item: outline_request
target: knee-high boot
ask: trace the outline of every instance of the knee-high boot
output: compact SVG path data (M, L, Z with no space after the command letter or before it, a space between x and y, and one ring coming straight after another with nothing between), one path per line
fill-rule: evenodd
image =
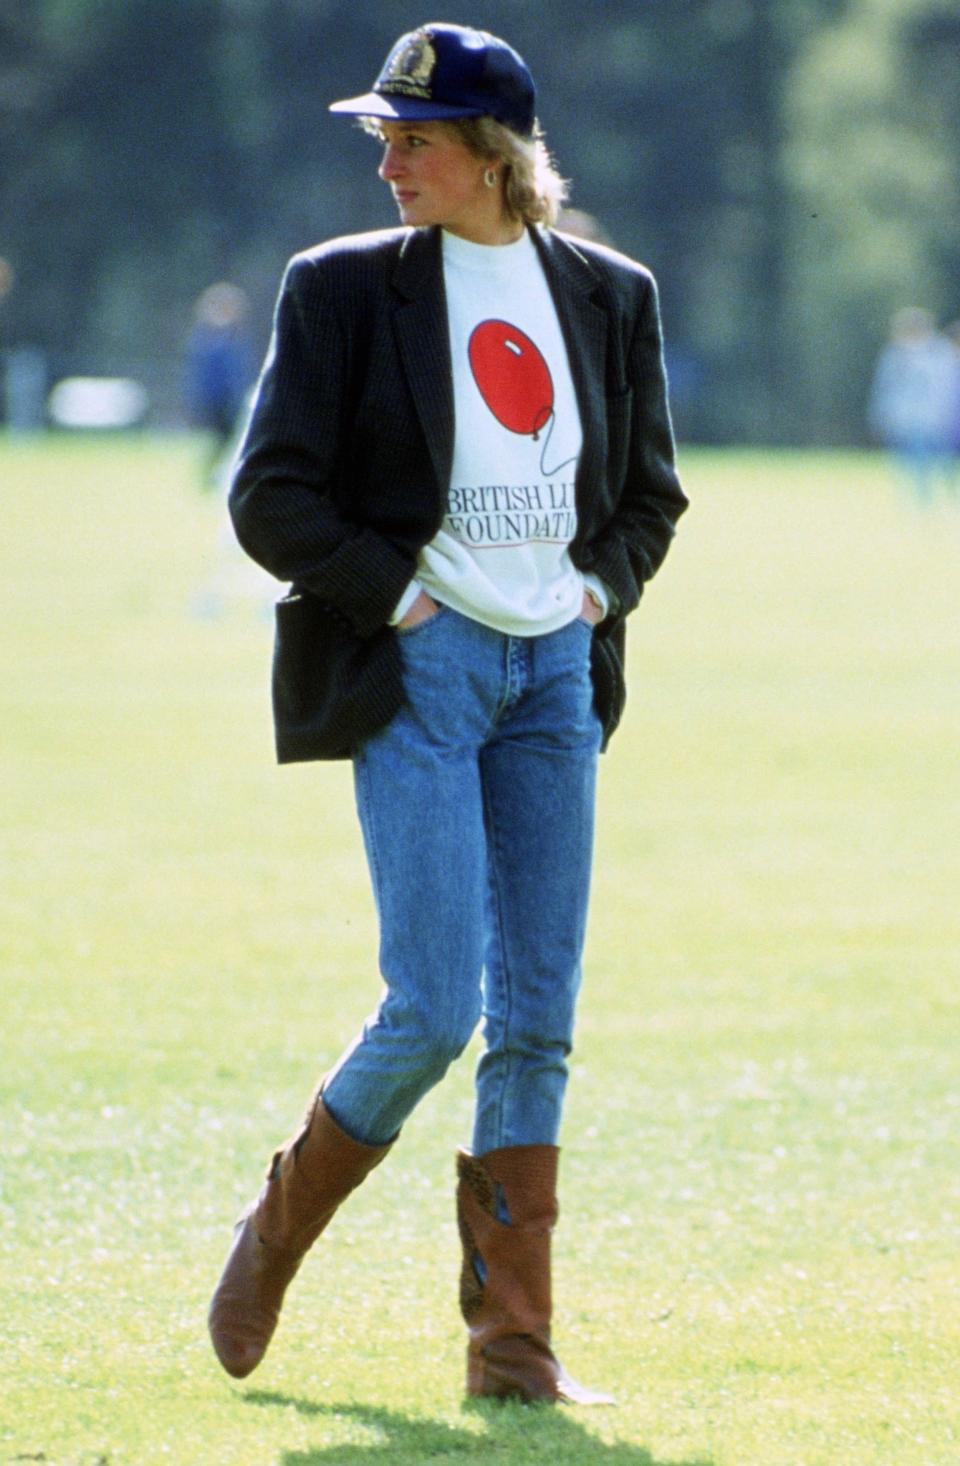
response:
M588 1404L613 1404L612 1396L584 1388L566 1374L550 1347L552 1305L550 1256L551 1234L557 1218L556 1182L559 1148L547 1145L525 1145L492 1150L478 1157L459 1151L457 1205L463 1256L460 1293L461 1310L468 1327L467 1384L468 1394Z
M262 1360L277 1325L284 1296L306 1253L325 1228L340 1204L384 1157L390 1146L368 1146L353 1140L335 1123L318 1092L312 1101L301 1130L273 1155L264 1187L236 1224L233 1244L209 1309L208 1323L214 1348L225 1371L238 1378L247 1376Z

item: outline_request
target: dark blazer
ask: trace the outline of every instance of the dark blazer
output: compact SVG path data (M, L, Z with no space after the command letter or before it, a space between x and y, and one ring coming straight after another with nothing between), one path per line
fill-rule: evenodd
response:
M278 761L344 758L395 714L405 698L399 650L389 618L415 571L418 552L440 530L453 456L454 405L439 229L397 229L334 240L294 257L287 267L277 305L273 335L231 490L230 507L239 541L251 556L292 589L278 605L272 682ZM569 553L577 567L597 573L617 598L615 610L595 632L592 665L596 704L608 742L624 704L624 621L666 553L677 520L687 504L675 471L655 283L647 270L611 250L534 228L536 242L565 337L582 422L583 444L575 483L578 529Z

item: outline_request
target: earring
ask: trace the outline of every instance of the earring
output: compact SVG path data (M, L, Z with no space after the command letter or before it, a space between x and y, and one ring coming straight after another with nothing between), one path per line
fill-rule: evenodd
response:
M485 171L483 176L485 185L489 188L495 187L497 182L497 174L495 169L488 167Z

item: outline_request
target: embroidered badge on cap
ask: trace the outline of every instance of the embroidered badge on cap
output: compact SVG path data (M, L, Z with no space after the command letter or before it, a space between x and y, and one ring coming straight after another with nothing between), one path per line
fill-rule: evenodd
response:
M532 77L521 57L506 43L487 32L436 21L404 35L393 46L371 91L329 104L332 112L360 116L422 121L490 115L525 137L532 137L535 123L535 89Z
M418 32L401 40L388 58L376 87L377 92L420 97L428 99L432 96L430 85L437 58L435 50L428 33Z

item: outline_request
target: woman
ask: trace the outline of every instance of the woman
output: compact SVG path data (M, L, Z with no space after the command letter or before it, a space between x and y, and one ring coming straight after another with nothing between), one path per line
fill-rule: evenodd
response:
M463 1248L461 1304L468 1329L468 1392L531 1399L604 1400L567 1377L550 1348L550 1232L556 1216L557 1144L586 920L597 755L623 708L623 624L664 555L686 501L675 475L654 282L642 267L605 248L572 242L548 229L564 193L536 127L532 77L520 57L500 39L466 27L431 24L398 40L371 92L330 109L360 117L384 144L380 173L399 207L403 228L332 241L292 259L280 292L273 339L230 498L236 529L248 553L293 588L278 608L274 706L279 760L350 757L380 923L384 999L312 1100L302 1129L274 1155L264 1189L242 1218L210 1312L211 1337L225 1369L242 1378L260 1362L275 1328L287 1284L340 1203L383 1157L421 1097L440 1079L484 1019L472 1148L458 1155L457 1205Z

